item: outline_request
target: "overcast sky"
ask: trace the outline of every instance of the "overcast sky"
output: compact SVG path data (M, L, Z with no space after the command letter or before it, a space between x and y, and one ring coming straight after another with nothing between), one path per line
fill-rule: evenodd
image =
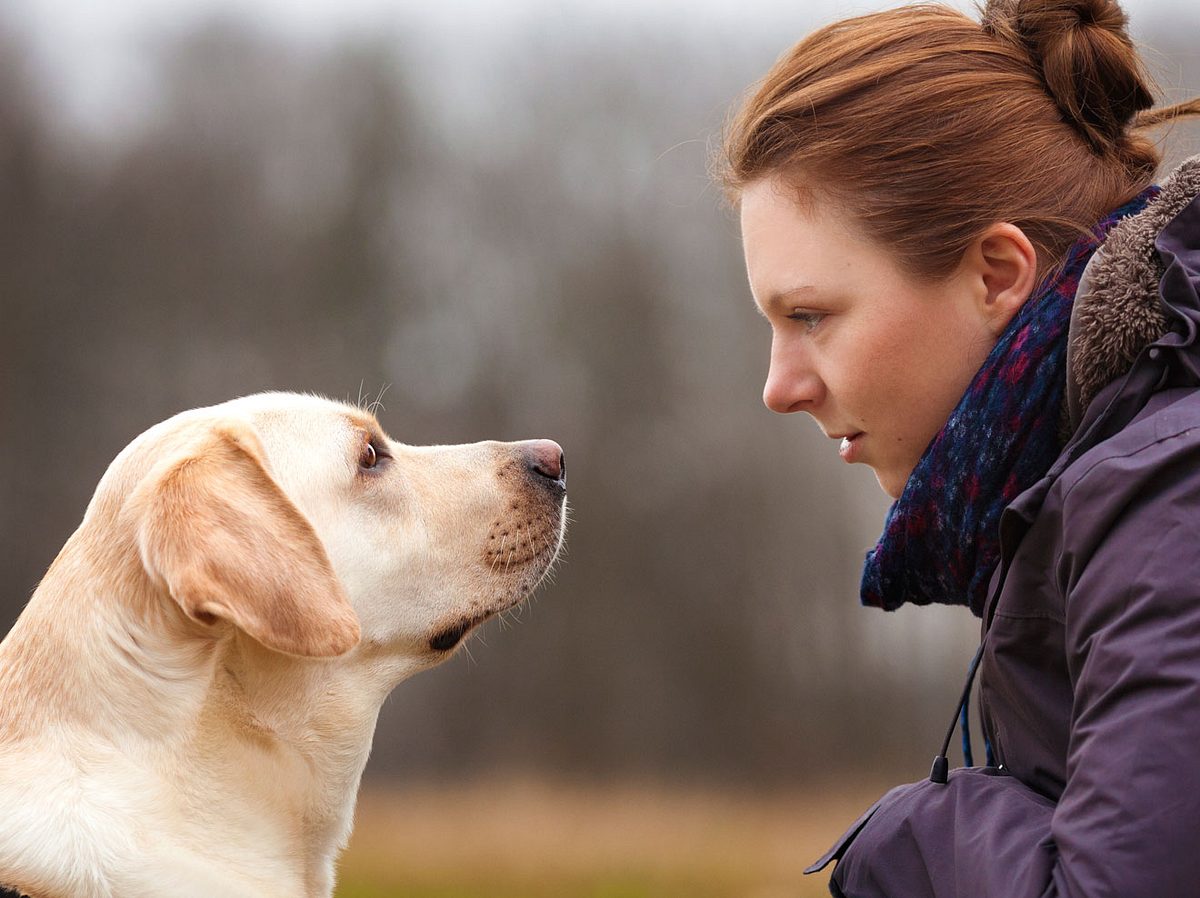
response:
M834 0L527 0L243 0L0 0L0 20L13 24L26 36L47 82L57 90L66 113L86 119L123 94L132 79L137 79L146 46L158 35L180 32L215 16L247 20L272 33L279 33L295 40L322 43L359 32L373 34L418 30L427 35L447 35L448 46L460 48L556 23L568 28L598 17L617 27L712 29L734 34L757 30L781 33L781 47L817 24L836 18L896 5L888 0L859 0L853 4ZM1124 0L1136 30L1196 0ZM969 0L951 0L950 5L969 11L975 7Z

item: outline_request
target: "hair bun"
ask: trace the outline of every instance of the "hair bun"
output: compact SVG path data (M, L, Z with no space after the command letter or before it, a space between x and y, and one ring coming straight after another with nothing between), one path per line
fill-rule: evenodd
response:
M1098 153L1115 148L1138 112L1154 105L1150 84L1127 32L1127 16L1115 0L990 0L984 9L982 22L984 29L998 38L1022 45L1041 74L1049 93L1063 113Z

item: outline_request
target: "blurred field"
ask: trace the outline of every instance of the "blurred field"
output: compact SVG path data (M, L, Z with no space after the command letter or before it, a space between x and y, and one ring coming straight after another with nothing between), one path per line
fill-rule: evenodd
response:
M769 796L624 784L609 788L516 782L365 789L360 798L355 832L340 866L338 898L686 898L813 898L827 895L826 874L803 877L802 871L887 787L861 782L815 788L807 793Z

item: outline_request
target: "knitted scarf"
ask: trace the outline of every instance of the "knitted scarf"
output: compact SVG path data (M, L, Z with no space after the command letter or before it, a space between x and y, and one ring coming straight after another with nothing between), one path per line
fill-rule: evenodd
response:
M1065 362L1068 330L1075 293L1085 265L1113 225L1121 218L1141 210L1157 190L1152 187L1099 222L1090 233L1071 246L1061 270L1044 281L1008 325L940 432L936 435L913 470L899 499L890 507L879 543L866 555L861 584L862 604L894 610L905 603L965 604L980 616L989 582L999 558L999 519L1004 507L1047 472L1062 448L1059 430L1066 381Z

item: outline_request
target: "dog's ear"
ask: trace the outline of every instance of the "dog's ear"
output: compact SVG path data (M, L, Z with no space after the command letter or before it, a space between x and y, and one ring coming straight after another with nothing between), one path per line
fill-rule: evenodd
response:
M237 422L224 422L208 431L182 454L163 463L139 486L135 501L140 505L139 548L143 563L152 578L164 583L168 592L190 618L209 625L226 620L269 649L298 656L333 657L349 651L360 639L359 623L321 543L310 523L288 498L264 466L262 446L251 427Z

